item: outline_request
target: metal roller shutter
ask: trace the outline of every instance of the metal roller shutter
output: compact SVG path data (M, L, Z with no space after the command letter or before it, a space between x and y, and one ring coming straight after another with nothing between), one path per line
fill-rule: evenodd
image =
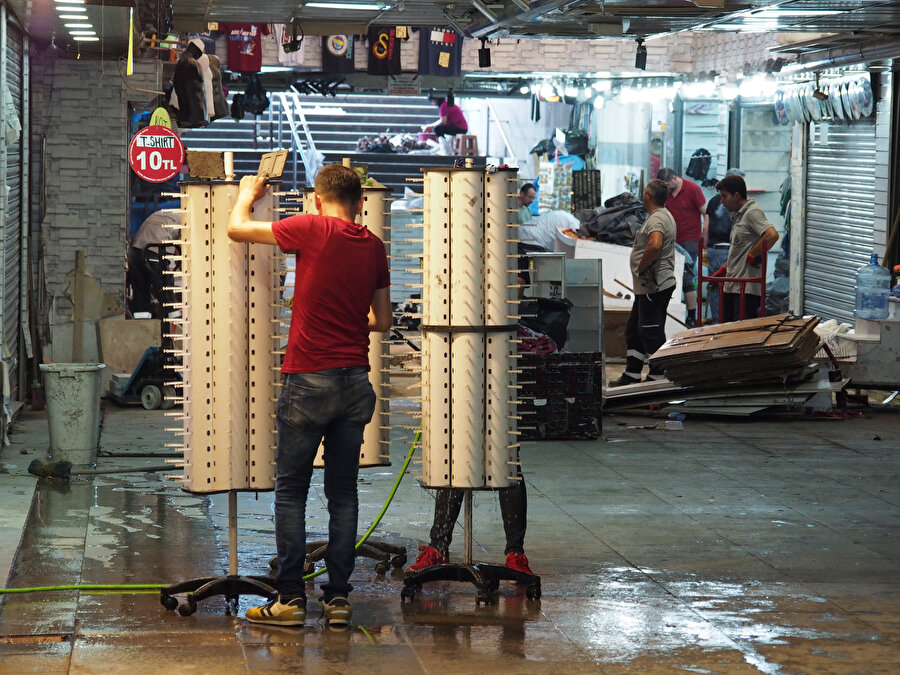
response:
M804 311L843 322L854 323L855 291L855 277L857 269L868 262L874 246L874 202L876 163L875 154L876 139L874 118L858 120L845 125L829 125L825 140L820 128L809 136L807 160L807 181L806 242L804 276Z
M8 199L2 229L2 297L0 303L2 310L2 345L9 369L10 400L19 401L23 392L19 392L19 371L25 367L24 356L19 353L20 321L20 295L24 281L21 259L23 212L23 192L22 139L21 134L19 139L5 147L5 184L8 189ZM24 122L22 109L23 93L23 34L14 24L6 22L6 51L1 62L5 68L7 86L17 110L20 122Z

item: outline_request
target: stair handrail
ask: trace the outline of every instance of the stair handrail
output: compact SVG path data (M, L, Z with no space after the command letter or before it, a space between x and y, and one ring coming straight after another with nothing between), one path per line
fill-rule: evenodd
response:
M495 118L498 129L507 151L507 157L515 157L515 154L504 131L502 124L502 121L497 114L490 99L484 99L486 100L489 112L489 116Z
M286 120L290 128L293 144L299 154L304 167L307 185L311 186L322 164L319 154L316 149L303 108L299 95L295 90L288 92L277 92L277 96ZM302 128L303 136L299 133Z

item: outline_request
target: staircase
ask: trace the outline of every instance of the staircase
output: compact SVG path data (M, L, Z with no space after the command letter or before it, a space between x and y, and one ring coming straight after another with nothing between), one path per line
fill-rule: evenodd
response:
M304 95L297 96L315 150L325 155L325 165L348 157L353 164L368 164L369 175L389 188L393 194L401 195L407 185L421 194L421 186L406 180L421 177L421 168L454 166L454 157L436 155L399 153L358 153L357 140L364 136L374 137L384 133L418 133L422 125L434 122L438 117L437 108L424 97L402 97L356 94L331 97ZM233 151L236 175L255 173L262 154L276 149L289 148L293 150L284 171L285 189L297 189L307 186L305 165L293 139L288 118L278 95L269 94L270 106L264 114L257 117L247 116L238 122L229 117L218 120L204 128L182 131L182 140L188 150ZM474 157L475 166L484 166L484 157Z

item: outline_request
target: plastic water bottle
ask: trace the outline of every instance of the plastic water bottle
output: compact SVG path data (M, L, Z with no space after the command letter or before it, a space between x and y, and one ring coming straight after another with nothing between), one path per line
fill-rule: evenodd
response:
M859 268L856 275L856 298L855 317L869 319L884 319L888 317L888 296L890 292L890 286L891 276L889 271L878 264L878 254L871 254L870 263Z

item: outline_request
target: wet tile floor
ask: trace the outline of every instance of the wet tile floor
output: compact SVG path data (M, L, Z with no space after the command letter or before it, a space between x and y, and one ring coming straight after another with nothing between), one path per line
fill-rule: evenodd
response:
M313 601L305 628L254 627L240 618L257 597L241 597L236 616L229 616L221 596L203 600L192 617L162 608L157 594L104 594L73 590L4 596L0 610L0 673L188 672L437 673L900 673L900 444L895 437L900 416L896 409L846 421L773 418L738 422L699 417L686 419L684 431L633 429L647 418L605 417L602 440L526 443L521 452L529 499L527 553L543 584L540 600L528 599L523 588L503 583L496 605L476 605L472 585L452 582L429 584L413 601L400 601L401 572L376 575L372 560L360 559L353 578L354 625L346 632L325 629ZM10 587L86 584L174 583L228 572L227 495L190 495L161 473L136 472L76 478L64 485L39 483L9 581ZM100 468L157 465L168 441L163 413L106 406L101 447ZM411 560L430 528L434 499L409 474L373 536L406 547ZM265 575L274 548L271 493L239 493L238 571ZM403 462L412 433L398 428L392 447L393 465L360 472L361 532L376 518ZM475 560L502 564L503 532L496 495L476 492L473 535ZM323 538L328 517L318 475L308 505L310 538ZM458 526L450 555L460 558L463 532ZM3 547L17 545L3 530Z

